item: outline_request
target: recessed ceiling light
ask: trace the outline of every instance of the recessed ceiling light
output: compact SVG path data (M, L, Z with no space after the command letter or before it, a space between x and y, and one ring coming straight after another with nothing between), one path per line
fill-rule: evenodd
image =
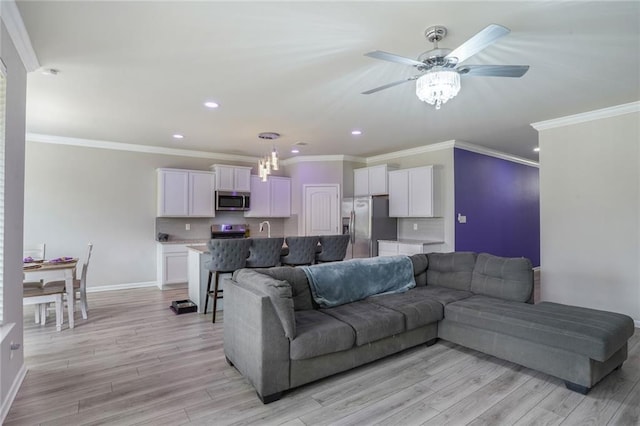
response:
M360 130L354 130L350 133L353 135L361 135L362 133L362 131Z
M219 106L219 104L215 102L211 101L208 101L204 103L204 106L208 108L218 108Z
M540 150L540 148L538 147L536 147L532 150L535 152L539 152Z
M291 153L292 153L296 154L300 152L299 149L295 148L293 148L292 150L291 148Z
M185 137L181 134L175 134L174 133L173 138L178 139L182 139Z

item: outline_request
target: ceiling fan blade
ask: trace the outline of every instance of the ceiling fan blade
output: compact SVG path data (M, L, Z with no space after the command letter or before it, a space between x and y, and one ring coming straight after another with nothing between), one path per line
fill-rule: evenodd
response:
M409 78L397 81L372 89L371 89L367 91L361 93L367 95L368 95L391 87L415 80L421 76L417 75Z
M463 65L456 69L461 75L468 76L504 77L521 77L528 71L529 67L528 65Z
M479 52L500 38L510 33L509 29L500 25L494 24L490 24L485 28L448 54L445 58L457 58L457 62L460 63Z
M412 59L381 51L376 50L371 52L366 53L365 55L376 59L379 59L411 66L424 66L424 63Z

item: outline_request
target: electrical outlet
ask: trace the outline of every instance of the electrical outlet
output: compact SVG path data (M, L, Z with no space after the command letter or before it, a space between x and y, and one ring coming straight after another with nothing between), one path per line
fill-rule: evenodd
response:
M185 224L185 230L188 231L191 229L190 224L186 223L188 224Z
M419 224L415 223L413 225L413 230L416 231L418 230L418 225Z

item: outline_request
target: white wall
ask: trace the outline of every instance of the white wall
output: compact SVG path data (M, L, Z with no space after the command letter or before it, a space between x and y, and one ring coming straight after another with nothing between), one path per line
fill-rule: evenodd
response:
M292 203L291 208L292 214L291 218L285 220L284 227L285 235L304 235L304 225L302 220L303 200L303 184L340 184L342 191L343 179L343 161L306 161L305 160L292 162L284 166L285 174L291 177L292 182L291 189L292 190L291 199Z
M399 219L399 229L400 237L414 239L440 239L443 235L445 243L439 251L446 252L455 251L455 199L453 146L445 148L378 161L373 161L367 164L369 166L386 163L395 166L399 169L418 167L426 165L435 165L436 181L436 193L441 204L442 218L409 219ZM419 230L413 231L412 223L418 223Z
M19 375L24 373L24 364L22 348L11 353L10 346L11 341L22 345L23 340L22 297L22 248L23 214L24 154L25 115L26 107L26 71L3 22L0 26L0 56L7 67L5 151L5 194L3 288L3 329L12 323L13 327L0 344L0 395L3 412L8 409L8 398L20 381Z
M618 116L540 130L541 258L541 299L624 313L640 322L640 114L636 112Z
M156 281L156 254L155 231L156 205L156 168L167 167L201 170L209 170L212 163L230 163L206 158L195 158L40 143L28 141L26 155L25 220L24 241L28 244L42 242L47 243L47 257L83 255L88 241L94 244L88 283L89 287L137 283L147 283Z

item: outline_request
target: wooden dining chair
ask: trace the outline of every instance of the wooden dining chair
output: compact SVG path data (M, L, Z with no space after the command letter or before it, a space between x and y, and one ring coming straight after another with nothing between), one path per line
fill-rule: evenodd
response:
M74 300L76 300L76 296L80 303L83 319L88 319L88 306L86 294L87 270L88 272L89 262L91 257L93 244L89 242L88 247L87 254L82 267L81 278L77 279L77 273L73 283L75 293ZM66 281L62 280L45 283L45 287L52 285L61 285L64 287Z
M24 245L23 250L23 258L27 258L30 257L35 260L41 260L45 259L46 251L46 243L38 243L36 244Z
M56 321L56 327L57 331L61 331L63 319L63 305L64 283L53 285L44 285L39 281L35 282L31 282L23 283L23 306L36 305L36 322L42 325L46 325L47 312L46 307L51 303L55 303Z

